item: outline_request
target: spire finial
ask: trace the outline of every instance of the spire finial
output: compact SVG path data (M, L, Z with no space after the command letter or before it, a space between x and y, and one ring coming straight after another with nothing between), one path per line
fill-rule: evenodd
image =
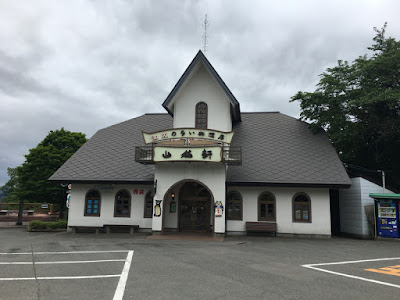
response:
M206 53L208 49L208 39L207 30L209 26L210 23L207 18L207 14L205 14L205 17L202 26L204 30L204 33L202 37L202 41L203 47L202 49L204 53Z

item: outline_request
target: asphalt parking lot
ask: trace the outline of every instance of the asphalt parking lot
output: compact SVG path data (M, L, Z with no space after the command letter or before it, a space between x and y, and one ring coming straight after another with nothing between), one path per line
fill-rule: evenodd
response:
M29 233L21 229L0 229L0 299L209 299L400 299L400 243L391 241L356 240L343 238L333 238L328 240L263 237L227 237L224 241L158 240L147 239L145 234L130 235L121 233L109 234L72 234L64 232L52 233Z

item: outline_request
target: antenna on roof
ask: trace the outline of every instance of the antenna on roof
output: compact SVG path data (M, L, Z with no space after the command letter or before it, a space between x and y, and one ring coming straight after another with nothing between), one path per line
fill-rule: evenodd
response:
M204 53L206 53L208 49L208 39L207 30L209 26L210 23L207 18L207 14L205 14L205 17L202 26L204 29L204 33L202 37L202 42L203 46L202 49Z

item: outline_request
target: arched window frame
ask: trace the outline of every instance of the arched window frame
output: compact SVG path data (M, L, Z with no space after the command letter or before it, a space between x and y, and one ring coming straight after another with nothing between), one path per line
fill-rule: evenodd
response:
M207 103L203 102L199 102L196 104L195 113L195 128L207 129L208 125L208 107ZM204 105L205 105L205 108L199 106Z
M115 194L114 209L114 217L125 217L130 218L131 212L131 199L132 199L131 195L129 191L125 189L121 189ZM121 193L127 193L128 197L118 199L118 195ZM126 213L120 213L119 211L123 209L126 204L128 207L128 212ZM123 201L123 203L118 205L117 201L119 200ZM122 208L117 207L120 205L122 205Z
M147 192L144 198L144 208L143 217L146 218L152 218L153 216L153 203L154 197L151 197L151 191ZM149 208L151 208L151 209L149 212Z
M100 216L101 204L101 194L98 190L92 189L91 189L86 193L85 198L84 216L91 216L98 217ZM98 193L98 197L94 197L94 196L90 194L95 192ZM97 205L97 211L95 206L95 205Z
M276 199L275 195L271 192L267 191L263 191L265 192L260 193L258 197L257 203L258 211L258 221L271 221L275 222L276 220ZM270 205L272 205L272 216L268 216L269 208ZM261 198L266 195L270 196L270 199L266 200ZM263 212L262 205L265 205L264 209L265 213L265 216L263 216Z
M236 220L240 221L243 220L243 199L241 194L237 191L229 191L227 197L226 206L227 214L226 216L227 220ZM230 214L230 209L233 213L234 211L235 205L238 205L239 209L239 213L234 215ZM235 199L231 199L233 195L239 196Z
M308 194L301 192L302 193L297 193L293 196L292 201L292 208L293 216L292 214L293 222L307 223L311 223L312 221L311 203L311 199ZM296 204L300 205L298 210L300 214L300 218L296 218ZM300 198L299 197L304 197L308 200L306 201L297 201L295 200ZM303 213L308 210L308 214ZM306 208L308 209L303 209Z

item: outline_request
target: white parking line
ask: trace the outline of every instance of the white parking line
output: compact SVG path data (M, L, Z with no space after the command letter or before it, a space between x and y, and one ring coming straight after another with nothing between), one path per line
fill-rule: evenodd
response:
M54 280L77 279L109 278L120 278L115 292L113 300L122 300L125 290L134 251L132 250L112 250L110 251L78 251L56 252L35 252L13 253L0 253L0 255L48 255L71 254L89 254L112 253L127 253L127 257L123 259L96 260L78 261L65 261L27 262L0 262L0 265L36 265L43 264L41 265L60 264L79 264L92 263L115 262L125 262L122 270L121 274L94 275L88 276L76 276L42 277L6 278L0 278L0 281L12 281L35 280Z
M132 261L133 251L129 251L121 275L117 288L115 292L113 300L122 300L125 289L130 267Z
M111 262L123 262L127 260L125 259L112 259L110 260L102 260L82 261L59 261L39 262L0 262L0 265L31 265L36 264L34 265L45 264L75 264L92 263Z
M316 267L317 266L339 265L347 264L351 264L367 262L383 261L392 260L400 260L400 256L395 258L388 258L370 259L366 260L350 261L335 262L327 263L310 264L302 265L302 267L303 267L315 270L340 276L356 279L360 280L379 284L393 287L398 288L400 288L400 285L385 282L366 278L343 273L337 272L332 271Z
M1 281L9 281L28 280L49 280L53 279L55 280L74 279L83 279L102 278L110 278L119 277L122 275L120 274L116 274L114 275L102 275L82 276L71 276L51 277L36 277L16 278L0 278Z
M0 253L0 255L30 255L34 254L34 255L53 254L81 254L108 253L126 253L130 251L128 250L111 250L107 251L77 251L57 252L20 252L22 253L14 252L4 253Z

